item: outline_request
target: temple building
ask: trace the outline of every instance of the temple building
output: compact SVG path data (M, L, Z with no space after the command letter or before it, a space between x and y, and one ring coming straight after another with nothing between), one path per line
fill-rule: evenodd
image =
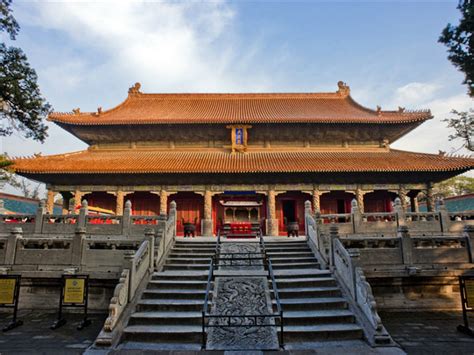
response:
M52 212L55 195L61 194L64 201L63 209L67 212L70 200L74 198L76 204L86 198L89 205L121 215L125 201L131 200L134 215L153 215L166 212L171 201L176 201L178 212L178 235L183 234L183 224L193 224L198 235L212 235L225 224L239 221L259 224L267 235L285 235L287 223L298 223L304 230L304 201L311 200L314 209L326 214L350 212L351 200L356 199L364 212L390 212L395 198L400 196L403 208L417 211L417 195L425 194L428 211L434 208L432 184L474 168L474 159L413 152L392 149L391 144L433 116L429 111L409 111L402 108L392 111L366 108L354 101L346 84L339 81L337 91L328 93L160 94L143 94L138 83L131 87L124 102L112 109L86 113L74 108L73 113L52 113L48 119L89 145L87 150L65 154L15 159L14 168L18 174L47 184L48 192L47 208Z

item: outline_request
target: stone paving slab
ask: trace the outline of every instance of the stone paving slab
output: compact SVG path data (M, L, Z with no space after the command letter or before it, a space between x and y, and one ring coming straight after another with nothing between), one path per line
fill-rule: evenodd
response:
M385 326L395 341L409 354L425 354L429 355L442 354L470 355L474 354L474 338L457 331L457 326L462 323L462 312L384 312L380 311L379 313ZM471 323L474 323L474 317L471 317Z
M92 319L92 324L80 331L76 330L77 325L82 321L82 314L75 314L65 313L65 317L67 321L66 325L56 330L51 330L50 327L57 318L57 313L49 311L29 310L19 310L18 319L23 321L23 325L7 332L0 332L0 355L11 354L82 354L92 343L100 331L106 318L106 314L90 314L89 319ZM11 321L11 312L2 312L0 315L0 327L2 328Z

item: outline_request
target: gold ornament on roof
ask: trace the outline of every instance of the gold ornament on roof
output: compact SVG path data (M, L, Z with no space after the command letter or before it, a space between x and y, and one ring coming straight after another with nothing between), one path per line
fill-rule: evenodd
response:
M98 107L97 110L97 115L100 115L101 114L103 110L102 107Z
M398 112L403 113L405 111L405 107L400 107L399 105L398 110Z
M377 105L376 110L377 113L380 117L382 109L380 105Z
M73 113L77 115L78 115L82 112L80 112L80 108L76 108L72 110Z
M350 89L348 85L345 82L341 81L340 81L336 84L338 85L338 89L337 93L342 96L348 96L350 93Z
M128 93L131 94L138 94L142 92L140 92L141 84L137 82L133 86L129 88Z

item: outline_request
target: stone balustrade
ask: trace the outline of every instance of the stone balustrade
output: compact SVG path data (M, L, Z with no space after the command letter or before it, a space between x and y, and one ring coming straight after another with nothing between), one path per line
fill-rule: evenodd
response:
M436 212L405 212L402 207L399 199L395 199L394 212L366 213L361 213L356 200L352 200L352 210L350 214L325 214L315 213L314 218L320 232L328 235L331 225L337 224L340 236L370 234L383 236L390 235L396 235L399 227L403 226L407 226L412 234L428 235L449 234L460 234L466 225L474 226L474 213L466 212L460 212L454 213L448 212L442 202L438 203Z
M68 234L73 235L78 228L85 228L86 234L103 235L124 235L128 236L139 235L143 235L147 228L155 228L160 224L160 220L166 219L166 215L148 216L142 216L132 215L131 202L127 201L122 215L89 215L87 200L83 200L79 214L65 214L63 215L47 213L43 202L41 202L35 215L0 215L0 234L8 234L14 227L21 227L24 234L40 234L49 235L58 234L63 235Z

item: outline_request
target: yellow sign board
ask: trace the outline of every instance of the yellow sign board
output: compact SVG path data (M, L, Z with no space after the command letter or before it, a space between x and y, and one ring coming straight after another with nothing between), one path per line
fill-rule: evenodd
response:
M466 301L467 307L470 308L474 308L474 280L470 279L471 280L465 280Z
M6 278L4 279L0 279L0 304L14 304L15 288L17 280L13 278Z
M85 279L81 278L66 278L65 281L63 303L72 303L79 304L84 303L85 289Z

